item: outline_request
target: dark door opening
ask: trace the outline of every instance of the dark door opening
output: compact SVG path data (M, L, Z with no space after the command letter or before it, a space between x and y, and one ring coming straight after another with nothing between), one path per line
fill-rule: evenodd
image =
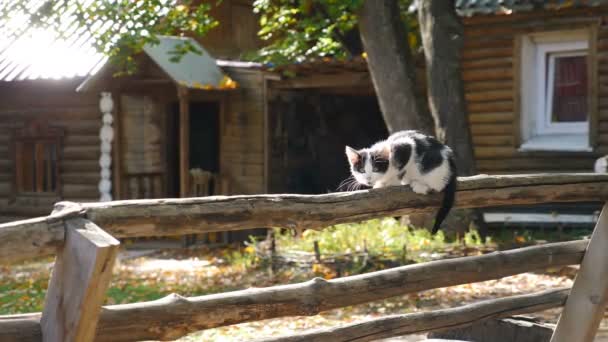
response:
M220 106L218 102L191 102L189 106L190 115L189 130L190 139L189 144L189 169L199 168L216 174L219 172L220 154L219 134L220 126ZM172 105L172 112L167 121L168 132L167 157L167 164L169 167L169 178L168 185L169 195L173 197L179 197L180 172L179 171L179 105L176 103Z
M190 104L190 143L189 147L190 155L190 169L197 168L214 173L219 173L219 131L220 127L219 112L219 103L215 102L195 102Z
M388 135L377 101L374 96L320 95L301 93L300 96L293 96L287 101L273 103L270 114L271 148L271 191L276 193L280 192L317 194L337 191L341 182L351 175L345 153L345 144L357 148L366 147Z

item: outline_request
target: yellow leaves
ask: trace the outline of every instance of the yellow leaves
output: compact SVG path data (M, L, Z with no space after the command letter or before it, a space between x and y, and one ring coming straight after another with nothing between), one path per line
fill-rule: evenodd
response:
M330 268L322 264L316 263L315 262L312 266L312 270L317 276L321 276L325 279L332 279L336 277L336 273Z
M224 75L224 76L220 82L219 87L221 89L235 89L238 87L238 83L226 75Z
M525 237L521 236L516 236L515 239L516 242L521 243L525 243L526 241Z

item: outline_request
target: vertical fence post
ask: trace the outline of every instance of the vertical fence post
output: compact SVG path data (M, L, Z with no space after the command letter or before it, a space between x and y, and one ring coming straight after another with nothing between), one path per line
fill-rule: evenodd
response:
M82 218L75 218L67 221L64 245L58 252L45 300L41 321L42 334L44 342L84 342L93 341L102 303L111 278L112 269L118 250L119 242L92 222Z
M550 342L589 342L593 341L603 315L608 298L608 203L606 203L602 210L576 277L573 286Z

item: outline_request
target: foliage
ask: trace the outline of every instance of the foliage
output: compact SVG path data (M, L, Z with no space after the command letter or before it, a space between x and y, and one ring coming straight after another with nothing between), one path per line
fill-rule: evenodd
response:
M36 2L28 1L7 2L0 6L0 17L6 22L19 17L27 25L36 25L44 29L51 29L66 38L74 34L91 35L94 39L94 48L106 55L124 72L132 72L136 66L134 56L141 51L146 44L158 44L158 35L186 35L202 36L219 23L208 14L213 7L213 3L190 0L145 0L133 1L129 0L71 1L57 1L47 0L39 6L32 6ZM173 51L172 59L176 61L187 52L201 53L191 44L184 42ZM77 30L72 23L86 29L87 33ZM20 30L15 29L14 34L20 34Z
M31 1L9 2L0 6L0 16L9 26L24 25L35 25L45 29L51 29L66 37L73 35L91 35L94 39L94 48L108 56L121 72L132 73L137 65L134 57L147 44L158 44L158 35L179 35L202 36L219 24L210 14L213 7L218 5L222 0L208 1L186 0L139 0L61 1L46 0L39 5ZM268 44L259 51L246 53L243 57L278 64L300 62L308 58L332 56L338 58L352 57L352 53L362 53L361 48L352 45L360 45L357 28L356 11L363 0L255 0L253 9L259 16L260 31L259 35ZM412 0L400 0L401 16L408 27L410 45L418 47L419 42L416 18L408 10ZM172 52L172 60L177 61L187 52L201 53L186 41ZM22 30L16 29L12 33L16 39Z
M357 10L362 4L363 0L255 0L254 5L254 11L260 15L260 37L269 43L260 50L257 59L276 64L283 64L303 61L310 58L331 56L338 59L352 57L353 53L358 53L360 43L357 28ZM401 14L403 21L408 27L409 37L409 43L414 47L418 46L418 34L416 17L407 10L413 0L400 0ZM408 42L405 36L403 42Z
M476 231L470 231L461 238L449 242L441 230L435 236L425 229L418 229L406 226L391 218L379 220L373 220L357 223L336 225L320 231L312 230L306 230L301 237L295 237L288 233L282 233L279 229L275 230L275 238L278 251L298 251L314 253L314 242L317 241L322 254L359 253L365 251L372 255L381 255L391 258L400 259L406 255L409 260L422 261L428 260L429 256L438 251L445 251L455 246L465 245L469 247L481 247L492 240L483 241ZM254 244L261 243L254 240Z

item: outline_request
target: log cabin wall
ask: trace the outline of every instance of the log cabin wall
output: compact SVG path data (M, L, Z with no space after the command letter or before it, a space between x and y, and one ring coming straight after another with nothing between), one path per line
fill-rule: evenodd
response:
M66 200L87 202L99 200L98 186L100 169L99 162L100 152L99 131L101 127L101 116L98 105L99 101L99 94L76 94L74 90L81 80L75 79L67 81L39 81L0 82L0 223L22 218L50 214L53 203L59 200ZM14 149L12 138L16 130L24 127L30 121L44 120L51 127L63 129L62 144L59 153L59 187L57 195L37 194L20 195L14 193L15 176Z
M228 92L227 99L224 103L222 131L220 137L220 168L229 183L230 194L249 194L262 193L266 192L265 177L265 153L264 124L266 97L265 76L261 70L250 70L243 68L230 68L223 68L227 74L239 84L239 88Z
M508 15L480 15L463 19L465 26L465 40L462 63L466 97L478 171L486 173L570 172L592 172L595 158L608 152L608 27L605 22L608 12L606 7L598 8L570 9L555 11L541 11L525 12ZM596 137L593 152L576 152L554 151L523 152L519 150L521 139L520 97L519 54L518 37L535 32L558 31L566 31L578 28L593 30L594 26L597 31L597 39L591 39L589 49L592 50L594 43L597 47L597 73L591 73L590 78L597 77L597 95L589 94L597 104L597 119L591 116L591 135Z

